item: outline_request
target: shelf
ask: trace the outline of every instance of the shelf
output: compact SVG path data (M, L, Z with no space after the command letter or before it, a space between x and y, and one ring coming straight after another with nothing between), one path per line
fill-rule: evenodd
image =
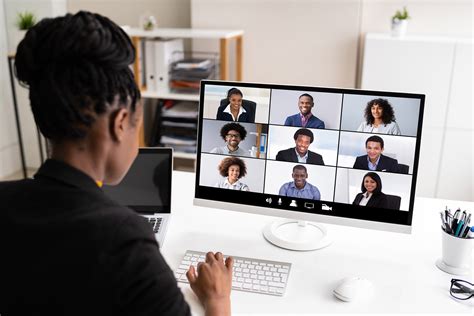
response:
M194 101L199 102L200 98L201 97L197 94L176 93L166 92L146 91L142 91L141 94L143 98L151 98L162 99L173 100Z
M196 159L196 154L194 153L190 153L180 152L174 151L173 156L174 158L189 159Z
M122 26L122 28L128 35L132 37L151 38L155 37L166 38L195 38L218 39L228 39L236 37L242 36L244 32L243 30L223 30L203 29L181 28L157 28L153 30L147 31L140 28L135 28L126 26Z

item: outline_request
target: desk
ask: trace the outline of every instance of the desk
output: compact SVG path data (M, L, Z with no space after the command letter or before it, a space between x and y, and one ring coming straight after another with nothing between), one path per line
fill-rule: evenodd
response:
M413 221L413 233L409 235L325 224L333 238L333 244L321 250L306 252L296 252L278 248L265 241L262 235L262 228L275 218L266 216L227 211L193 206L195 174L175 171L173 175L172 216L162 253L173 270L177 267L186 249L205 251L220 251L233 255L292 262L292 266L285 295L281 297L232 291L232 314L305 314L338 313L455 313L472 315L474 308L474 299L462 303L450 297L449 290L451 276L438 269L435 264L441 253L441 240L439 211L447 205L451 208L460 207L474 211L474 203L421 198L416 199ZM334 297L332 291L337 281L347 276L362 276L372 281L375 287L375 298L367 303L344 303ZM195 315L203 315L203 309L187 284L179 284ZM461 278L472 282L473 274Z

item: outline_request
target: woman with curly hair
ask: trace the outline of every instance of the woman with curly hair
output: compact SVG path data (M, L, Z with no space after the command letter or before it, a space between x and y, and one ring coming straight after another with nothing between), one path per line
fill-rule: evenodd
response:
M245 176L247 172L245 163L242 159L235 157L227 157L220 162L218 169L220 174L223 178L217 182L215 186L219 188L223 188L227 189L245 191L249 191L249 187L245 184L239 181L241 178Z
M369 101L365 109L365 114L364 114L366 121L361 123L357 130L363 132L378 133L396 135L401 135L401 132L395 118L394 111L388 100L380 98Z

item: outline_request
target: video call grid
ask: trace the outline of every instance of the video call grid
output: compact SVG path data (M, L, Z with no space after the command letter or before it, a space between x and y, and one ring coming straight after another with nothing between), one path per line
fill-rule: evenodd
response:
M332 202L335 202L336 189L337 185L337 173L338 169L361 170L356 168L343 166L338 165L340 154L341 136L341 132L370 135L388 135L383 133L376 133L342 129L342 125L344 106L344 96L349 93L341 93L341 100L339 118L339 129L324 128L325 131L333 131L338 133L338 137L336 153L336 165L331 165L325 164L321 167L325 167L335 169L333 184L334 182L333 198ZM242 156L236 155L236 157L242 157L249 159L264 160L264 182L262 192L265 192L266 186L265 182L267 179L267 161L280 161L268 157L269 148L271 144L270 139L271 141L271 126L282 127L289 127L285 125L270 123L271 111L272 104L273 90L284 90L282 89L269 89L270 91L268 116L267 119L268 124L260 123L259 124L266 125L268 130L265 150L266 156L265 158L259 158L248 156ZM386 174L397 174L412 178L412 173L403 174L398 172L383 171ZM397 137L417 139L417 136L404 135L391 135ZM205 118L204 117L203 122L210 121L219 121L221 120ZM226 157L230 155L223 154L213 154ZM221 121L223 125L230 122L228 121ZM212 154L208 152L201 150L201 153ZM293 164L296 162L286 162L289 164ZM311 130L316 130L318 129L308 128ZM256 125L257 123L247 123ZM311 93L315 91L307 91ZM413 151L413 156L416 154ZM381 171L375 171L378 172L383 172ZM413 170L413 165L411 171ZM365 148L365 141L364 146Z

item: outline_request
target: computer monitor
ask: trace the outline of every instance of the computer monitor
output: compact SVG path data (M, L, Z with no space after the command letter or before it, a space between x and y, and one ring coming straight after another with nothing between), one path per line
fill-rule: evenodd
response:
M219 81L201 81L200 106L196 168L195 205L282 217L282 221L270 224L264 230L265 238L277 246L298 250L322 249L331 242L324 226L312 222L320 222L407 233L411 232L425 95L417 94L301 86Z

